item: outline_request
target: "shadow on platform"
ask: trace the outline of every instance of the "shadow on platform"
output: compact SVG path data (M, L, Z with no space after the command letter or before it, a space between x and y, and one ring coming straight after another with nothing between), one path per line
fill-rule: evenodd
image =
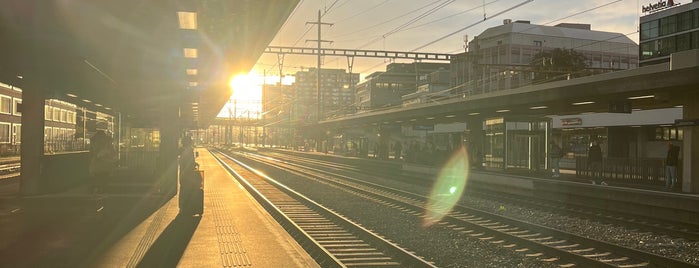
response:
M167 227L145 254L143 258L137 267L176 267L200 222L201 217L195 217L187 215L179 214Z

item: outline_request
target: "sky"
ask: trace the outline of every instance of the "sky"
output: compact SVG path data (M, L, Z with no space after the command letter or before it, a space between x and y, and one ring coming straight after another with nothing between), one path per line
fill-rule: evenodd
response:
M470 40L488 28L501 25L504 19L519 20L529 20L532 24L553 25L564 22L591 24L593 30L616 32L625 34L638 43L638 36L637 32L642 5L648 5L649 0L600 0L578 1L543 0L390 0L302 0L269 45L274 46L316 47L318 43L305 41L317 39L317 27L306 22L317 22L318 10L322 15L322 22L334 25L321 27L322 39L333 43L323 43L323 48L404 51L412 51L441 38L441 40L418 50L418 52L449 53L461 53L464 49L464 35ZM292 74L302 69L316 66L316 56L296 55L287 55L284 59L283 74ZM362 77L375 71L385 70L386 60L367 58L355 58L352 72L360 72ZM254 68L259 73L264 72L278 74L277 54L263 54ZM325 57L323 68L348 69L347 61L345 57ZM474 23L472 27L459 31Z
M641 7L657 0L598 0L576 1L544 0L301 0L275 37L269 45L291 47L317 47L317 42L306 42L318 39L316 26L306 22L317 22L319 9L322 23L332 23L321 27L321 39L333 42L323 42L323 48L443 53L451 54L463 52L465 36L469 41L488 28L502 25L504 19L527 20L534 24L553 26L560 23L580 23L591 24L592 30L622 33L638 43L639 17L643 15ZM299 71L316 68L316 57L308 55L285 55L282 71L283 75L292 75ZM383 71L390 61L384 59L355 57L352 72L359 73L361 78L376 71ZM251 72L261 76L264 72L278 76L279 70L277 54L263 54ZM321 68L348 69L347 57L323 57Z

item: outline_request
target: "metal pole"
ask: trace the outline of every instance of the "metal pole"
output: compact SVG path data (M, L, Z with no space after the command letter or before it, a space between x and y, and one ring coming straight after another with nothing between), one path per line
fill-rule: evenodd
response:
M318 49L317 58L317 106L318 104L317 111L317 121L319 122L321 119L322 110L321 105L322 105L321 82L320 72L321 66L321 14L320 10L318 10L317 33L317 41L318 39L317 46Z

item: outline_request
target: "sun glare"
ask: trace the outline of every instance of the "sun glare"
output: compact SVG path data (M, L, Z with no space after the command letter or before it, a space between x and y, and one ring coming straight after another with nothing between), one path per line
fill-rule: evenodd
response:
M232 98L239 101L259 101L261 98L261 87L262 81L259 76L252 73L248 74L243 74L233 77L230 81L229 85L232 91Z

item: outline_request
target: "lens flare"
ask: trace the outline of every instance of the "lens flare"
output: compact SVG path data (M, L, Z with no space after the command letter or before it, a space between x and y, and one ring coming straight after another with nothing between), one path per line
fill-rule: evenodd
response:
M427 203L425 215L423 219L423 226L428 227L440 221L457 203L461 197L465 189L469 172L469 164L468 155L464 147L460 147L450 158L440 172L434 185Z

